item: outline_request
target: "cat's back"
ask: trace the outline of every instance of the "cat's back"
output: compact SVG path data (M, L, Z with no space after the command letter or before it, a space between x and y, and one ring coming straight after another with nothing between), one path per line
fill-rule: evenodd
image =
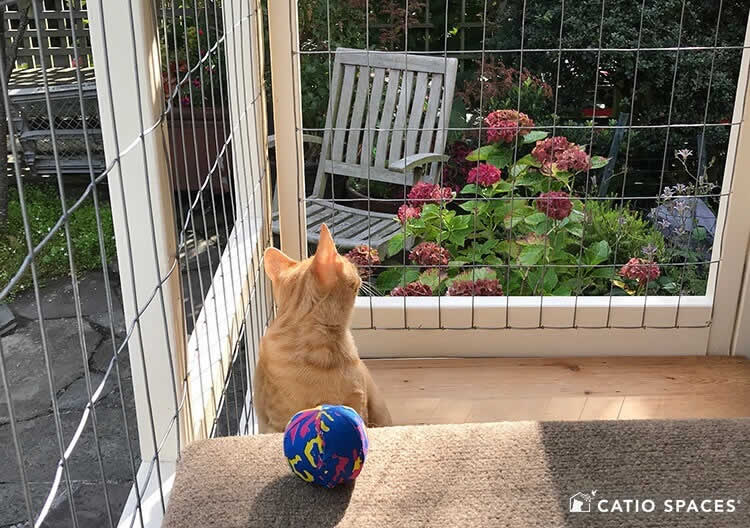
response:
M348 348L349 343L306 343L293 341L270 328L267 334L262 338L258 362L256 367L254 392L260 419L265 420L271 431L281 431L293 414L303 409L314 407L323 403L354 405L358 395L366 394L366 383L359 366L360 362L355 350L341 352L340 347ZM324 361L331 354L337 354L337 361Z

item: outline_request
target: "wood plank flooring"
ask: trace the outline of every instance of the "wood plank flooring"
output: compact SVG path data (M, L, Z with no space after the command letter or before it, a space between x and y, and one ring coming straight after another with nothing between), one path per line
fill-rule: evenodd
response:
M520 359L516 358L464 359L365 360L384 393L396 424L422 424L522 420L578 420L664 418L724 418L750 416L750 361L739 358L717 357L651 357L609 358Z

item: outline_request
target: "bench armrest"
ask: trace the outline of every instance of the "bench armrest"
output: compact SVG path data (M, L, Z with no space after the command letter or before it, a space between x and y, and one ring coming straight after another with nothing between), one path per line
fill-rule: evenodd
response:
M388 167L390 170L403 173L411 171L413 168L440 161L444 162L450 159L448 155L432 153L420 153L403 158L392 163Z
M322 137L315 135L302 133L303 142L313 143L322 145L323 140ZM268 148L275 148L275 135L268 135Z

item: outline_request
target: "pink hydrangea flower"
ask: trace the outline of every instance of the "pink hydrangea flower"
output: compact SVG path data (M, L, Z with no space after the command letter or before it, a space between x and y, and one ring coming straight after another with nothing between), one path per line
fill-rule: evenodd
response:
M409 204L415 207L429 203L437 203L449 201L453 199L453 191L447 187L440 187L439 185L426 182L419 182L412 187L408 195Z
M489 187L501 180L502 175L501 170L494 166L489 164L484 163L476 166L470 170L467 179L467 183L475 183L483 187Z
M450 252L446 249L433 242L423 242L418 245L410 252L409 257L411 261L424 267L445 266L450 262L451 258Z
M563 191L552 191L540 194L536 201L536 209L544 213L547 217L558 220L562 220L568 216L572 210L573 205L568 194Z
M487 127L487 140L491 143L498 143L502 142L509 143L513 141L518 134L526 131L534 126L533 120L526 114L513 110L496 110L489 114L483 121Z
M591 165L589 155L585 152L576 146L574 146L565 150L558 155L555 161L555 164L558 170L563 171L576 172L588 170Z
M497 279L478 279L473 281L469 280L459 281L455 281L449 288L447 294L450 296L503 296L502 286Z
M541 140L536 142L536 144L531 153L534 158L544 165L547 165L556 161L558 156L569 148L574 145L568 141L566 137L558 136Z
M408 204L404 204L399 207L397 214L398 219L403 225L408 219L415 218L419 218L421 215L421 206L412 206Z
M392 289L390 293L391 296L432 296L433 294L432 289L428 285L418 282L413 282L403 287L401 286Z
M623 266L619 272L620 276L633 280L637 280L640 286L642 286L656 279L660 276L660 269L657 263L640 258L633 257Z

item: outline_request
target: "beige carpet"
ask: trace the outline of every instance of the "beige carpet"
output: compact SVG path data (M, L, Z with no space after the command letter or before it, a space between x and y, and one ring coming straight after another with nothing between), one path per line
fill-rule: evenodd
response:
M166 528L322 527L516 527L671 527L750 528L750 420L700 420L696 421L536 422L395 427L370 431L370 450L362 473L354 485L327 491L304 483L292 475L282 453L282 435L216 439L192 445L183 453L164 524ZM616 498L624 511L627 499L652 500L654 512L608 513L596 511L600 506L606 510L617 509ZM596 489L590 513L569 513L570 497L579 492L590 495ZM692 512L691 498L697 508L725 511ZM651 510L651 503L641 501L641 506ZM582 496L580 507L589 504Z

